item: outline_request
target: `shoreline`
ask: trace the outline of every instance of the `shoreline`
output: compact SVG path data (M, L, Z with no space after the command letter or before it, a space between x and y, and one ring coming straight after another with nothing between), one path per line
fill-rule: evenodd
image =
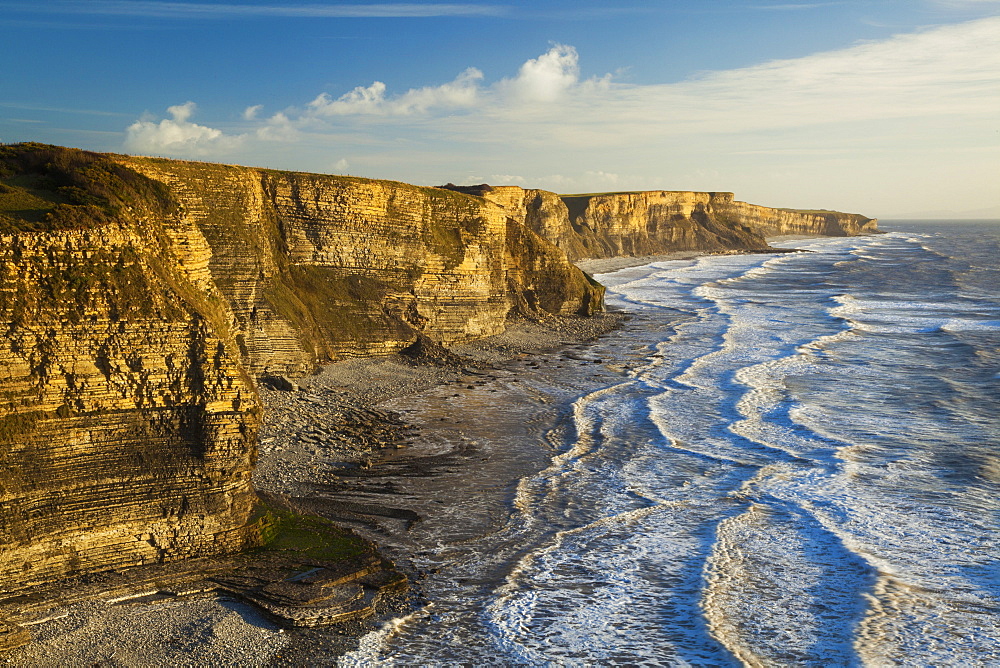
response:
M248 605L222 596L174 600L168 603L120 605L95 599L66 606L63 619L32 627L34 641L2 657L5 665L50 665L56 657L70 665L130 665L127 657L158 657L167 662L225 662L241 656L243 665L282 666L336 662L337 657L353 651L363 636L399 614L419 614L422 606L442 595L449 581L437 574L449 567L432 548L442 543L459 545L497 530L510 514L517 482L546 468L559 449L547 439L576 397L624 377L628 368L614 350L595 354L599 339L622 329L632 314L613 310L588 318L548 317L540 321L514 320L503 334L463 344L377 358L350 359L328 365L317 374L296 380L292 391L260 387L265 413L253 483L259 492L287 498L301 508L344 525L375 544L411 581L411 595L375 618L338 626L283 630ZM665 255L577 262L586 272L604 273L658 261L693 259L709 253L682 251ZM163 647L160 628L182 629L197 639L196 646ZM159 619L157 628L144 629L141 621L153 615ZM108 630L124 624L124 633L112 642Z
M775 249L701 251L695 250L683 250L660 254L640 256L623 256L608 258L584 259L575 261L573 264L588 274L593 275L613 272L623 269L636 267L659 262L686 260L692 260L703 256L742 254L760 254L793 252L797 249L773 248ZM836 238L825 235L813 234L792 234L774 236L765 238L768 243L829 238Z
M497 456L495 463L509 475L506 484L482 484L463 475L472 462L483 462L482 450L459 418L421 415L417 404L454 405L455 397L499 399L498 392L516 394L518 408L536 419L525 426L523 436L543 442L545 416L553 416L552 405L580 387L558 387L559 379L547 379L546 360L565 351L579 359L594 340L622 327L628 316L621 312L606 312L591 318L571 317L513 321L506 333L451 347L451 356L435 349L413 358L398 354L382 358L349 359L326 366L317 374L296 380L294 391L259 388L266 416L260 435L260 453L253 480L258 493L281 496L303 510L328 518L371 541L409 577L412 591L371 619L324 627L283 629L248 604L223 595L182 597L167 601L119 601L120 592L100 587L90 596L54 603L47 621L30 625L33 641L0 657L0 665L20 666L77 665L130 666L141 660L151 665L175 664L272 666L335 665L338 657L355 649L362 636L376 630L389 618L413 612L428 601L422 586L428 570L412 560L415 552L426 548L414 537L429 526L441 525L447 493L454 496L456 479L466 479L490 510L486 515L499 518L519 477L544 467L554 453L548 446L537 447L528 461L513 462ZM379 488L394 476L414 487L389 493ZM520 426L513 423L499 429L486 423L483 429L503 434ZM592 362L569 358L589 374Z

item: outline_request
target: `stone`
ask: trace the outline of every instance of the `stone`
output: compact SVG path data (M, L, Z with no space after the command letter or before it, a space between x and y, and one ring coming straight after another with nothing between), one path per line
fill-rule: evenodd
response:
M21 647L30 641L30 634L28 630L19 625L10 623L0 620L0 653Z
M276 390L290 392L298 392L301 388L287 377L278 375L280 376L266 376L261 378L261 383Z

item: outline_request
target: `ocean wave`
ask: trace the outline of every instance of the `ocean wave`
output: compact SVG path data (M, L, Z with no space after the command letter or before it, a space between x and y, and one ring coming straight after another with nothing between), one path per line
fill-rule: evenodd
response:
M608 302L643 312L647 322L667 320L626 381L577 398L558 453L544 472L519 482L516 519L539 539L528 545L511 537L510 566L475 619L489 646L507 663L544 664L949 665L1000 665L1000 568L994 556L1000 536L1000 427L996 425L1000 305L997 286L978 274L974 300L960 284L962 264L939 261L961 245L945 237L901 232L878 236L788 242L815 252L775 256L717 256L609 273ZM420 628L465 623L455 616L420 624ZM996 252L986 248L976 262L995 262Z
M977 302L949 301L951 302L888 299L882 300L862 299L849 295L838 295L833 298L840 305L829 310L830 315L847 320L852 328L875 333L914 333L981 331L1000 331L1000 320L996 319L997 307ZM964 306L978 312L962 315L955 313Z

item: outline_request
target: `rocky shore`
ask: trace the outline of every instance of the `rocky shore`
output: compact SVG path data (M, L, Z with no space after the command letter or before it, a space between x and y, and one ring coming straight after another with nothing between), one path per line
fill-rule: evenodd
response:
M401 354L380 358L361 358L334 363L312 377L265 381L260 391L266 412L253 484L265 496L331 520L377 542L412 582L411 594L385 597L373 618L317 628L285 628L260 608L236 597L206 590L179 597L133 596L142 584L98 582L90 589L62 599L31 627L33 642L0 658L5 666L241 665L334 665L337 657L355 648L359 637L378 628L386 620L419 609L429 596L420 583L428 574L411 556L426 547L427 531L472 534L484 530L503 513L517 478L544 465L553 454L544 441L544 432L554 421L553 404L572 397L584 384L601 382L618 374L587 355L587 342L620 326L627 316L608 312L592 318L560 317L515 322L504 334L447 349L423 341ZM489 422L470 426L469 407L457 404L485 399L510 408L512 424ZM475 496L478 519L449 526L456 508L469 505L467 495ZM178 581L178 574L145 570L150 591L159 591L156 579ZM520 432L535 455L526 457L523 448L496 448Z

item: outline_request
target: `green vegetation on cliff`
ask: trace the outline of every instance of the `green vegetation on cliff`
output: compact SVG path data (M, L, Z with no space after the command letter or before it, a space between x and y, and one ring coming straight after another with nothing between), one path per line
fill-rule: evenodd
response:
M372 551L372 545L355 534L319 516L301 514L261 502L258 508L261 517L255 520L260 526L261 547L257 548L258 553L279 553L299 559L330 561L358 556Z
M31 231L40 232L86 229L115 220L127 207L152 205L161 214L171 211L175 206L167 188L97 153L35 143L25 143L0 147L0 234Z

